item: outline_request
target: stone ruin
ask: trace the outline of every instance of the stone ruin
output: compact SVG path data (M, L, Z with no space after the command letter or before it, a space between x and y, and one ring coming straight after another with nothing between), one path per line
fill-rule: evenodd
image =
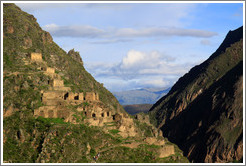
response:
M52 86L53 87L64 87L64 83L63 80L57 79L51 79L53 80L49 80L48 84Z
M100 103L99 94L94 92L84 92L86 93L78 92L71 92L71 87L64 87L64 82L61 78L59 74L55 73L55 68L47 67L46 63L42 61L42 53L31 53L30 58L32 62L43 62L41 67L38 68L51 78L48 82L48 85L50 85L49 90L42 92L41 100L44 105L34 110L34 116L36 117L41 116L47 118L62 118L66 122L77 123L74 117L74 111L68 111L67 105L77 105L77 112L82 112L85 118L84 123L95 126L100 126L104 127L106 123L116 122L119 126L113 126L107 127L113 129L118 129L123 137L134 136L137 134L134 124L133 120L125 113L121 113L119 110L119 105L117 111L112 108L107 106L101 102Z
M175 154L174 146L172 145L167 145L163 146L163 147L159 149L159 157L162 158L167 157L171 155Z
M97 93L91 92L87 92L86 94L86 98L89 100L99 100L99 95Z
M139 113L137 114L133 117L143 123L149 124L150 125L149 115L141 113Z
M30 56L31 61L38 62L42 62L43 61L42 58L42 54L40 53L31 53Z
M55 69L50 67L44 67L40 69L46 72L44 73L50 74L54 74L55 73Z

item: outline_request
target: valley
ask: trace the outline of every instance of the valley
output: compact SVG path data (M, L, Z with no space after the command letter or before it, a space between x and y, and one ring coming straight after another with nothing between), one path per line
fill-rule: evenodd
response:
M2 74L3 84L3 107L1 119L3 123L2 139L3 153L3 163L23 163L27 165L33 163L93 163L191 163L240 163L244 162L243 153L244 148L243 141L243 89L243 27L229 31L224 40L218 48L208 59L192 68L185 74L177 80L173 86L159 86L171 88L141 88L133 90L117 92L110 92L103 83L98 82L84 67L84 56L74 49L66 51L57 44L50 33L43 30L33 15L23 11L20 7L12 3L3 3L3 70ZM127 68L124 64L130 65L129 71L135 69L136 71L144 65L131 67L136 61L144 62L143 58L159 58L159 53L144 54L134 51L133 59L128 60L129 54L117 67ZM165 65L171 70L174 65L180 70L178 74L182 73L184 68L174 64L175 59L165 55L166 63L153 61L157 64L146 63L151 67L144 76L147 80L153 66ZM149 82L169 85L163 79L151 80L146 82L147 86ZM103 32L88 26L86 28L103 36ZM177 73L167 69L167 73L171 73L170 80L174 79ZM120 75L126 76L113 67L113 70ZM158 70L158 77L164 74ZM124 28L124 33L129 32ZM109 69L105 63L105 68Z

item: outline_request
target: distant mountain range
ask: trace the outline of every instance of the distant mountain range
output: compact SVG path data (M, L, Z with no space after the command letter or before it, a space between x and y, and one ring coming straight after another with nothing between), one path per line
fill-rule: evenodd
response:
M126 91L118 92L113 92L113 95L117 98L120 103L120 104L124 105L141 104L153 104L158 100L169 92L170 88L141 88L143 89L138 89Z

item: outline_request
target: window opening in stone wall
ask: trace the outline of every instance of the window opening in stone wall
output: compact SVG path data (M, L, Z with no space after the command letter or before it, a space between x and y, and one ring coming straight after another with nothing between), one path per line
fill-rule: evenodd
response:
M79 96L74 96L74 100L79 100Z
M109 112L107 112L107 116L109 117Z
M19 140L21 138L21 134L20 131L17 131L17 136Z
M96 114L94 113L93 112L92 117L96 117Z
M104 113L101 113L101 116L104 117Z
M67 99L69 94L67 92L64 96L64 100L66 100Z

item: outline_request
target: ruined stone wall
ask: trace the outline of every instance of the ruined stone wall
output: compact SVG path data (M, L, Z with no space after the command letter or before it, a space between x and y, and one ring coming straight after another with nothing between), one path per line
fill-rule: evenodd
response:
M135 115L135 119L139 120L140 122L150 124L149 117L149 115L141 113Z
M99 94L97 93L95 93L95 100L99 100Z
M79 101L84 101L84 97L83 93L78 93L68 92L65 94L65 98L63 99L70 101L76 101L74 100Z
M51 74L55 73L55 69L53 68L47 67L46 70L46 72Z
M34 111L34 116L37 117L41 116L45 118L61 118L66 119L70 117L71 112L68 111L62 108L55 106L43 106L35 110Z
M32 61L36 61L41 62L42 60L42 54L40 53L31 53L30 57Z
M83 93L79 93L79 100L84 100L84 94Z
M93 92L86 92L85 99L91 101L97 100L96 99L96 94Z
M59 99L63 100L64 96L64 92L58 91L45 91L47 92L43 92L42 98L45 99L49 100L50 99Z
M64 97L64 92L60 91L48 91L44 92L42 96L42 100L43 104L48 105L64 105L64 101L63 103Z
M54 87L63 87L64 85L64 84L63 80L55 79L51 80L50 80L49 84Z
M167 145L163 146L160 150L159 148L159 157L161 158L171 156L169 155L175 154L174 147L173 145Z

